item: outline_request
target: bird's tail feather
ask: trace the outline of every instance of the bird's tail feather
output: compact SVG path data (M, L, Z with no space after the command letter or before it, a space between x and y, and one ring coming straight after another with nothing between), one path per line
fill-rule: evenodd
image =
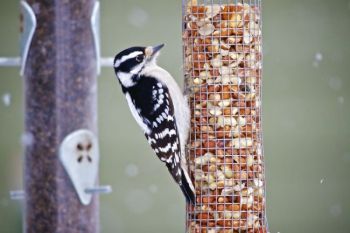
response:
M195 189L194 188L191 180L187 172L183 169L182 168L182 173L180 187L185 197L187 202L192 204L195 205L196 201L195 193Z

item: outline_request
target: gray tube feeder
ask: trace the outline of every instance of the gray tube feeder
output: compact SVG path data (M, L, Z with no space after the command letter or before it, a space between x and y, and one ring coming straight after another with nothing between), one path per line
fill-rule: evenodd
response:
M99 232L99 202L94 187L87 187L86 182L94 186L98 186L98 142L92 138L97 138L97 75L99 68L98 30L91 28L97 19L96 6L97 2L93 0L57 1L30 0L22 3L22 13L24 22L22 43L21 72L23 76L25 91L25 132L33 137L32 144L25 145L24 186L24 200L25 204L24 231L29 233L48 232L79 232L90 233ZM68 164L62 161L62 153L68 150L73 157ZM61 145L72 133L77 137ZM82 180L79 176L89 174L89 179ZM90 174L89 166L94 167L94 173ZM85 133L76 136L76 132L81 132L82 129ZM84 189L79 194L78 189ZM81 195L87 195L82 200Z

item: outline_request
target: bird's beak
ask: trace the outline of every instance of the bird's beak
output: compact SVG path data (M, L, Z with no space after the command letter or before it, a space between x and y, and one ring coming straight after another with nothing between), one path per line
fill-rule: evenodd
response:
M160 51L160 49L164 47L164 44L159 44L161 45L154 46L150 46L146 48L145 53L147 57L151 58Z
M153 51L152 56L158 52L159 50L160 52L160 49L164 47L164 44L161 44L153 47Z

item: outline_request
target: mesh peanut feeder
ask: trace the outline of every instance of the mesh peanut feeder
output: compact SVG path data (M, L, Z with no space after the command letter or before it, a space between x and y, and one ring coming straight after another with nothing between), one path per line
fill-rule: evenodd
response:
M195 183L197 198L196 206L187 205L187 232L195 233L214 232L241 232L260 233L268 231L265 209L265 187L264 160L262 144L261 109L262 36L261 31L261 0L251 1L224 0L218 1L203 1L183 0L183 39L185 84L189 92L189 101L191 109L191 129L188 147L190 169Z

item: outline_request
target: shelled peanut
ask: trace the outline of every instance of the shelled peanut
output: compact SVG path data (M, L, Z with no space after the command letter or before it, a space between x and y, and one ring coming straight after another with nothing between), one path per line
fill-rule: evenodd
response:
M260 10L258 6L251 6L247 4L198 4L191 0L185 9L183 39L184 43L186 87L190 90L189 103L192 110L191 123L191 131L189 144L190 162L190 168L195 184L197 199L197 206L188 206L187 214L188 218L187 228L189 232L197 233L260 232L267 232L265 213L265 184L261 132L261 118L260 114L261 100L261 62L262 58L261 43Z

